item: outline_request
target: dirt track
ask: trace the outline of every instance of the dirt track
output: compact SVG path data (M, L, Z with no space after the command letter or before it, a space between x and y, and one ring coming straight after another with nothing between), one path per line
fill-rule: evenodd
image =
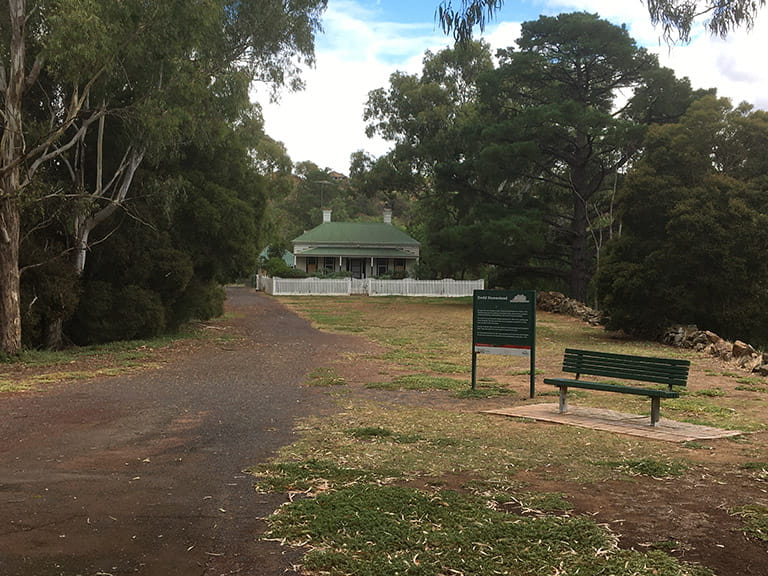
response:
M290 574L291 559L277 545L257 541L263 518L281 503L281 497L254 494L251 478L241 470L267 458L279 447L290 442L294 418L323 408L324 396L302 386L308 371L343 347L356 345L352 339L320 333L272 300L243 287L229 290L227 306L234 318L230 323L245 339L222 347L210 343L192 350L161 369L128 376L55 386L43 394L0 395L0 573L4 576L208 575L235 574L246 576Z

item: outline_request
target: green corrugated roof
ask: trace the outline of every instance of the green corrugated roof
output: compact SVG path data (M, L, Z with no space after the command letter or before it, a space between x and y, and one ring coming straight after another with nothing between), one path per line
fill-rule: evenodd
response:
M313 256L356 257L400 258L417 258L417 256L408 252L394 248L380 248L376 247L370 248L356 248L325 246L323 247L316 247L297 253L296 256Z
M361 223L339 222L326 222L306 232L292 241L296 243L314 243L345 245L366 245L377 244L412 245L416 246L420 243L395 226L387 223Z

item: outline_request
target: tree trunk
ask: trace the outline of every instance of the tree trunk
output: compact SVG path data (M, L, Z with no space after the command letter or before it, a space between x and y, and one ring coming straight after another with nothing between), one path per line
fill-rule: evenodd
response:
M25 80L25 0L9 0L9 20L11 37L7 79L5 73L5 62L2 71L2 88L4 92L2 137L0 141L0 327L0 351L7 354L17 354L21 348L20 290L18 265L20 220L18 197L20 193L20 165L24 152L23 144L22 103Z
M590 279L591 257L589 247L587 209L585 202L578 195L574 194L574 205L572 225L570 287L570 297L586 304L589 281Z
M60 350L64 348L63 323L63 318L58 318L48 319L46 323L46 348L50 350Z
M19 214L18 205L14 198L3 197L0 201L0 351L6 354L14 355L19 353L21 346L20 289L18 264L19 248ZM7 188L9 178L3 178L3 194Z

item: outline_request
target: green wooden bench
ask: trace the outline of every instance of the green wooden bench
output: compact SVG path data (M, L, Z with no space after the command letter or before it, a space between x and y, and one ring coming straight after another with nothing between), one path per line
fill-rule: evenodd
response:
M572 349L566 349L562 368L564 372L575 373L575 378L545 378L544 383L559 387L559 409L561 413L567 412L567 388L577 388L646 396L651 398L651 426L656 426L660 418L660 398L679 398L679 392L672 386L686 386L690 363L688 360L647 357ZM581 375L599 376L614 379L629 380L668 385L666 389L631 386L613 382L580 380Z

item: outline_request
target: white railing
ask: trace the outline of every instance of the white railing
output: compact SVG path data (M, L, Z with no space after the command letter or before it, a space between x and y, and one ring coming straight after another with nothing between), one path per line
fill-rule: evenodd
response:
M274 277L276 278L270 278L268 282L264 284L264 291L269 294L278 295L349 295L351 292L350 279L321 279L317 278L287 279Z
M380 280L374 279L358 280L349 278L341 279L320 279L316 278L294 279L273 278L258 275L254 287L272 295L337 295L366 294L370 296L404 296L427 297L455 297L472 296L474 289L484 289L484 280L462 281L450 280L415 280L411 279L395 280Z
M484 280L458 281L450 279L440 280L414 280L410 279L398 280L383 280L371 279L369 286L369 296L392 296L396 295L407 296L440 297L455 297L472 296L474 290L484 290Z

